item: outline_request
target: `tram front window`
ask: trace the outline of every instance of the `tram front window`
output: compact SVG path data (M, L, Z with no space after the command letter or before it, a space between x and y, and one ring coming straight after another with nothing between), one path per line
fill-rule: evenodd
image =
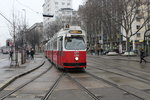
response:
M66 37L65 40L65 48L68 50L85 50L86 48L85 43L83 37Z

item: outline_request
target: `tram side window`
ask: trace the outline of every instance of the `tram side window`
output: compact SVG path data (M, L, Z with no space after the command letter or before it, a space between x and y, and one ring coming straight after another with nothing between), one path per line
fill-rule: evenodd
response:
M50 50L52 50L52 43L50 43Z
M53 50L57 50L57 40L55 39L53 43Z
M50 50L50 43L48 43L48 46L47 50Z
M62 51L63 47L62 46L63 37L61 37L60 36L59 41L58 47L59 51Z

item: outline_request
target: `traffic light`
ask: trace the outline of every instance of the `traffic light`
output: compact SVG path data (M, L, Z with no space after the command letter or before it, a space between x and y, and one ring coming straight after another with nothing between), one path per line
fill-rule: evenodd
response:
M47 15L43 14L43 17L53 17L53 15Z
M7 46L11 46L9 44L9 41L7 41Z

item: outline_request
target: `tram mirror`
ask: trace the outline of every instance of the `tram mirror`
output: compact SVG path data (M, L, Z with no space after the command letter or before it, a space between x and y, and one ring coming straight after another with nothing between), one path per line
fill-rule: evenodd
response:
M61 37L60 40L61 41L64 39Z
M71 37L71 34L67 34L66 37Z

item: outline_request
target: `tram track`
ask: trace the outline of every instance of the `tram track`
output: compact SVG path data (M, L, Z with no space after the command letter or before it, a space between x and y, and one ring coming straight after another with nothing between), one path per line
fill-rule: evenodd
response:
M1 97L0 96L0 100L4 100L5 99L14 93L18 91L22 88L26 86L32 82L46 73L54 66L52 64L50 67L45 70L41 73L34 77L28 81L25 82L17 87L6 94ZM44 65L43 63L42 67ZM11 84L12 83L8 84L11 85ZM3 91L2 89L1 93ZM14 80L14 82L15 82L15 81Z
M104 82L110 85L111 86L112 86L118 89L123 91L127 94L130 94L142 100L147 100L143 97L139 97L141 96L136 95L133 93L124 89L125 88L122 88L118 85L114 83L112 83L112 82L105 79L97 76L91 73L86 71L86 73L96 79Z
M150 83L150 79L145 78L138 75L133 74L133 73L140 74L136 72L132 72L128 70L117 68L116 69L118 70L126 73L136 77L140 78L144 80L149 81L149 85Z
M49 98L59 83L61 79L62 79L65 74L66 73L61 72L63 73L58 77L60 78L57 78L53 85L51 87L46 94L42 99L43 100L49 100Z
M138 77L138 75L134 75L134 74L128 72L122 71L122 69L119 70L120 69L116 68L117 70L121 71L130 75L132 76L129 76L125 75L115 72L106 70L106 69L99 68L92 66L92 67L102 71L108 72L114 74L128 78L141 82L149 85L150 84L150 80L149 79L145 79L141 77ZM130 77L133 76L135 77ZM133 78L136 77L138 78Z
M123 64L121 64L114 62L110 62L112 61L108 62L112 64L110 65L114 64L113 65L117 67L113 67L114 68L118 68L118 67L124 65L122 66L126 66L126 65L122 63ZM100 57L99 58L107 60L117 60L115 59L108 59ZM131 67L129 68L134 70L137 71L142 71L140 70L136 68L136 70L134 67L134 69ZM91 59L95 60L93 61L99 62L99 60L98 59L90 58ZM150 75L149 72L145 71L143 72ZM110 66L106 63L105 65L109 66L111 68L112 68L112 66L111 67ZM100 63L98 63L98 64L99 64ZM128 67L128 66L127 65L127 67Z
M101 82L103 82L113 87L122 91L124 91L124 95L128 94L129 96L129 94L135 97L140 99L141 100L146 100L148 99L144 99L147 97L142 97L135 94L121 87L121 86L114 83L110 81L103 78L97 76L91 73L86 71L85 74L86 74L94 78L95 79L100 81ZM79 81L78 82L78 78L77 80L76 78L71 76L71 75L67 73L66 76L68 76L68 78L78 85L82 90L83 90L91 97L95 100L101 100L103 98L102 94L96 94L86 87L87 86L81 85L84 84ZM102 96L97 96L97 95L101 95ZM98 83L100 84L102 83Z
M66 72L61 72L63 73L59 76L58 80L57 78L56 80L52 86L51 87L46 94L42 99L43 100L50 100L50 96L51 96L55 89L58 85L60 81L61 81L64 76L67 76L69 80L74 81L72 82L77 84L76 85L80 87L80 89L87 93L89 96L95 100L100 100L99 97L98 97L85 87L79 82L74 78L67 72L65 71Z
M38 69L42 67L45 63L45 60L41 65L37 67L25 72L18 75L17 75L10 80L10 81L0 88L0 92L8 86L17 79L29 74L32 72L33 72Z
M51 96L55 89L58 85L60 81L61 81L64 76L67 76L69 80L70 80L78 86L80 87L80 89L87 93L89 96L95 100L100 100L100 97L99 97L94 94L88 89L79 82L68 73L70 72L65 72L67 71L63 72L62 73L59 77L60 78L57 78L53 85L51 87L46 94L41 100L50 100L50 96Z
M72 75L66 74L70 80L74 81L78 86L88 94L90 95L88 96L90 96L95 100L100 100L100 98L98 97L85 87L79 82L74 78L70 76Z
M110 70L104 69L104 68L98 68L98 67L94 67L94 66L91 67L98 69L98 70L102 70L103 71L111 73L132 79L145 83L145 84L150 84L150 79L147 79L148 78L142 77L143 76L136 75L132 73L140 74L135 72L131 72L131 71L123 69L117 67L113 67L114 68L110 67L110 65L107 64L108 67L112 68L112 69L117 69L118 71L120 71L132 76L137 77L137 78L134 78L126 75L120 74L116 72L113 72L113 71L109 71ZM96 64L100 64L96 62L92 62ZM91 66L91 65L90 65ZM138 79L137 79L138 78Z

